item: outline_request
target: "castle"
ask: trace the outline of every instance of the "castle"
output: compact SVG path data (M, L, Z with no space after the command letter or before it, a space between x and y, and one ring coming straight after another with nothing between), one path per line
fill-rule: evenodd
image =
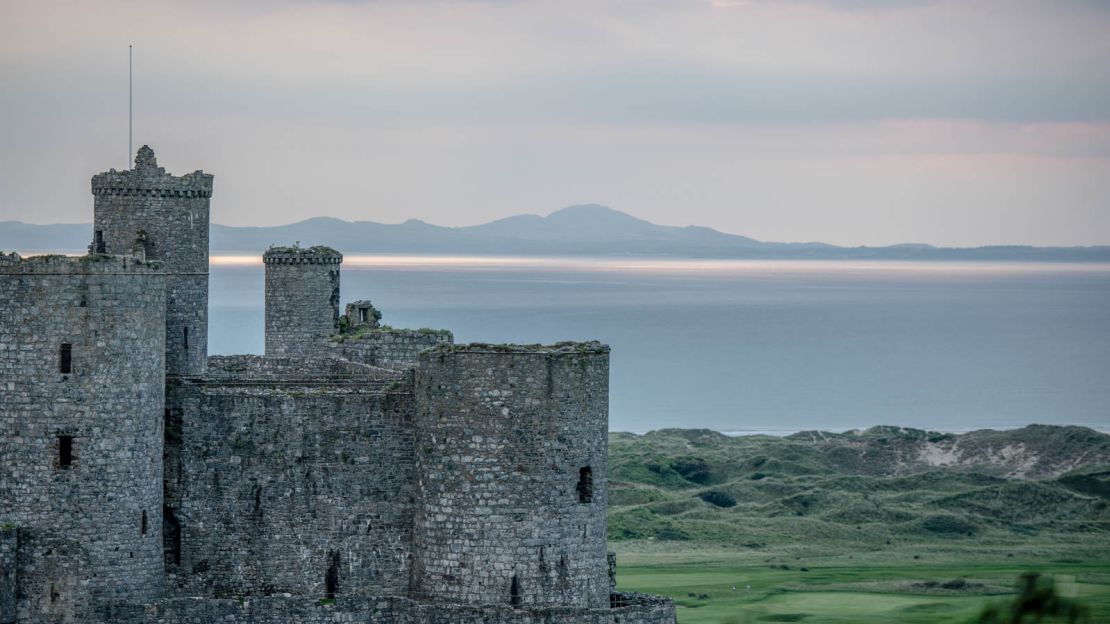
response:
M615 559L606 549L609 348L596 342L537 345L454 344L448 331L394 329L379 325L380 314L369 301L355 301L340 314L340 253L325 247L274 247L265 252L265 356L207 356L209 206L214 177L199 171L179 177L167 174L144 145L130 170L101 173L91 179L95 213L92 245L85 257L0 255L0 623L305 623L464 624L674 623L674 607L670 600L615 590Z

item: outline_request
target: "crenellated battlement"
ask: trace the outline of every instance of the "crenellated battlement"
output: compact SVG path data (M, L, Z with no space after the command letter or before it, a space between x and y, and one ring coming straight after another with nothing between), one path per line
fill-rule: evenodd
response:
M92 191L93 195L130 197L188 198L211 198L211 188L204 189L156 188L148 186L131 186L113 185L97 186L97 182L94 178Z
M213 176L200 170L181 176L176 176L167 173L163 167L158 166L153 150L148 146L143 145L135 157L135 169L120 171L113 169L93 176L91 183L93 195L108 196L143 197L210 198L212 193Z
M336 250L325 246L316 246L305 248L295 245L293 246L271 246L263 255L263 261L265 265L286 264L322 264L326 265L335 264L341 264L344 256Z

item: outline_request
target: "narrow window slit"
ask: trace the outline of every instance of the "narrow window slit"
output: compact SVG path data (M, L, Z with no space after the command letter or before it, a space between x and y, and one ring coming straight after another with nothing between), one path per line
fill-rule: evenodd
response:
M72 343L62 343L59 348L59 372L63 374L72 374Z
M333 600L338 589L338 582L340 558L338 551L329 551L329 562L325 577L325 597Z
M183 342L184 350L188 351L189 347L189 328L186 326L183 331Z
M519 578L516 574L511 579L510 596L510 601L512 606L517 607L521 605L521 592Z
M579 476L579 480L576 487L580 503L588 503L592 502L593 492L593 485L592 470L590 466L580 467Z
M147 534L148 526L148 518L146 510L142 510L141 514L140 523L140 532L143 537Z
M60 468L67 469L72 466L73 456L73 436L69 435L60 435L58 438L58 463Z

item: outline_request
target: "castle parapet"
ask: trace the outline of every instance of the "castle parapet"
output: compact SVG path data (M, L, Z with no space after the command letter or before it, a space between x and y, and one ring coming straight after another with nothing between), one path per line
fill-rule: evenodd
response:
M200 170L181 176L174 176L158 165L153 150L147 146L142 146L136 156L134 169L119 171L114 169L94 175L91 181L92 193L99 196L109 195L140 197L209 198L212 193L213 176Z
M284 264L306 264L337 265L342 263L343 257L341 253L331 248L323 246L316 246L308 248L302 248L298 246L290 247L272 247L263 254L263 261L265 265Z

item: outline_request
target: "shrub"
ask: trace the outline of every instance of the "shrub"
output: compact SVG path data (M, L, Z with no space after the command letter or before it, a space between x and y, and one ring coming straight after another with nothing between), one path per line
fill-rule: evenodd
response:
M666 526L659 530L656 536L658 540L681 541L685 541L691 539L689 534L682 530L672 526Z
M1010 604L1001 606L993 605L984 609L977 621L981 624L1003 624L1033 622L1043 622L1046 615L1052 619L1048 621L1064 621L1072 623L1089 621L1089 613L1085 607L1071 599L1060 597L1056 592L1052 579L1042 578L1040 574L1031 572L1021 575L1019 582L1019 593Z
M705 460L694 457L683 457L672 462L671 467L682 476L689 481L703 485L707 484L711 481L712 477L710 466Z
M737 502L734 497L726 492L721 491L711 490L698 495L702 500L717 507L724 508L730 508L736 506Z
M924 518L921 522L921 527L929 532L942 535L971 535L975 533L977 529L976 525L963 519L953 515L931 515Z

